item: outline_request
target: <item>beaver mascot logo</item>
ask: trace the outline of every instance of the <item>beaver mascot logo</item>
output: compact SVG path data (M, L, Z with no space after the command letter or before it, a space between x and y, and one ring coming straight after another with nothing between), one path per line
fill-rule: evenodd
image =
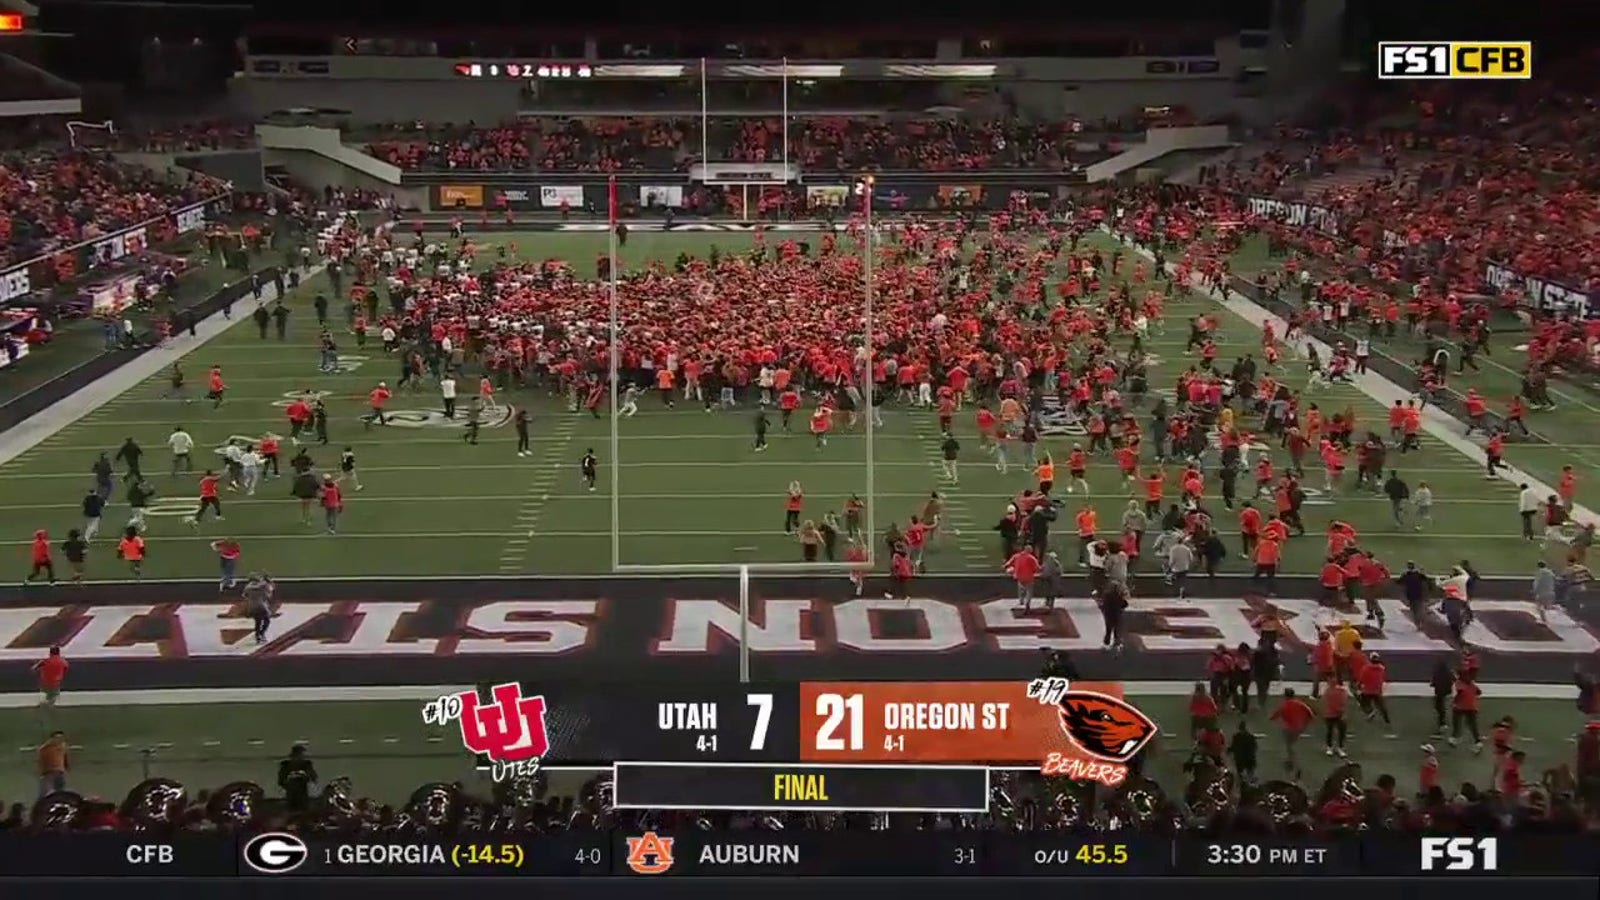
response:
M1156 734L1157 728L1148 716L1119 698L1094 692L1069 691L1061 696L1058 706L1061 727L1072 742L1090 756L1109 762L1125 763L1137 754Z

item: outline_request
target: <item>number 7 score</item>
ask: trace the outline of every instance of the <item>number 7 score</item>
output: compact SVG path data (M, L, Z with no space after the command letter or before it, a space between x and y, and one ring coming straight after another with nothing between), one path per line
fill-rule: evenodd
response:
M800 760L807 762L1038 763L1052 751L1074 757L1081 755L1068 741L1054 709L1026 696L1026 681L981 682L811 682L800 684ZM1119 683L1074 683L1074 688L1121 696Z

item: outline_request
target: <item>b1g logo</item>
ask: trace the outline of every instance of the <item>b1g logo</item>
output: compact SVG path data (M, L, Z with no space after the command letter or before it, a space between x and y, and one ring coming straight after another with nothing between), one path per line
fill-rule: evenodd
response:
M1483 872L1496 871L1498 867L1498 844L1496 838L1444 837L1423 837L1420 850L1420 866L1423 871L1472 872Z
M1530 79L1532 75L1532 43L1525 41L1501 42L1475 41L1436 41L1432 42L1380 42L1378 49L1378 77L1384 80L1457 79Z
M495 782L536 774L541 758L550 750L546 716L546 701L544 695L523 698L518 682L495 685L490 691L493 704L483 704L475 689L442 696L424 705L421 715L425 724L442 725L458 721L464 747L488 763L485 767Z

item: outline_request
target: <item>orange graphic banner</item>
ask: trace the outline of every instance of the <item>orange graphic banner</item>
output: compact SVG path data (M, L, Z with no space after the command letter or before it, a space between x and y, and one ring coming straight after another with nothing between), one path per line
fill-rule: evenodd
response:
M445 207L455 207L462 206L470 208L481 208L484 203L484 188L480 185L440 185L439 190L439 205Z
M1052 751L1076 759L1089 759L1070 742L1060 724L1057 709L1026 696L1026 680L981 682L807 682L800 685L800 759L805 762L864 762L1038 764ZM1072 691L1092 691L1120 698L1124 689L1118 682L1072 682Z

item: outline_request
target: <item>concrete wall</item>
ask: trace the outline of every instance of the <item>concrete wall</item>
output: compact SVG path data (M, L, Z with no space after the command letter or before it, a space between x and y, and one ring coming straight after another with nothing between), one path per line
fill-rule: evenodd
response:
M234 78L229 85L230 102L238 111L257 118L278 110L298 107L331 108L351 111L350 120L360 123L413 121L419 119L441 122L495 124L515 120L519 105L519 82L489 82L460 79L449 81L349 81L322 79L278 79Z
M308 187L318 191L327 186L342 187L348 189L360 188L395 197L403 206L409 201L420 208L428 208L427 188L402 188L382 181L313 151L299 150L267 149L262 151L263 166L283 165L295 179Z
M1124 115L1139 107L1167 105L1186 107L1202 117L1226 113L1233 106L1233 83L1229 80L1206 79L1202 80L1132 81L1082 83L1033 82L1017 83L1010 86L1023 113L1042 118L1058 118L1066 116L1089 118Z

